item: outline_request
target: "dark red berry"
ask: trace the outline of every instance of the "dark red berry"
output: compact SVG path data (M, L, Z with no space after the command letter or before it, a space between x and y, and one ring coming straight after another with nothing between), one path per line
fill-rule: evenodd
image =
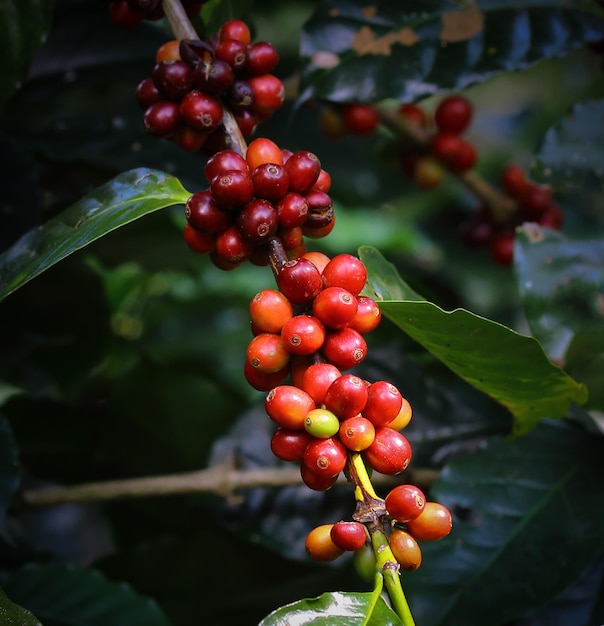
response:
M363 135L367 135L373 133L379 122L379 118L376 110L374 106L370 104L348 104L343 106L341 113L343 122L346 129L354 134Z
M199 90L191 90L183 98L180 104L180 113L184 122L190 126L198 130L209 133L217 129L222 122L223 116L223 111L221 103L218 99Z
M283 84L280 79L271 74L264 74L260 76L253 76L247 79L253 93L253 101L252 108L255 113L261 115L271 114L275 111L283 104L285 95Z
M288 173L284 166L273 163L264 163L255 168L251 175L254 186L256 196L273 202L277 202L283 198L288 191L290 183L290 178Z
M143 116L143 123L146 132L157 137L168 137L178 129L181 124L181 120L178 103L167 100L161 100L148 107Z
M139 105L145 111L148 107L162 99L161 95L151 78L146 78L137 85L136 92L136 98Z
M358 295L365 285L367 278L367 271L363 263L358 258L348 254L339 254L332 258L323 270L323 280L325 287L337 286L345 289L354 295Z
M237 226L244 237L253 244L259 244L264 242L276 232L278 224L278 214L276 209L270 202L258 198L254 198L244 206L237 218Z
M192 84L191 68L188 64L182 61L174 60L176 61L163 61L155 65L152 72L152 80L159 92L165 97L170 99L179 100L183 98L191 88Z
M327 360L341 370L345 370L350 369L363 361L367 353L367 344L363 337L356 331L349 327L327 333L322 349L323 354Z
M211 180L210 187L213 196L219 207L225 210L230 211L238 209L244 206L253 199L254 189L251 178L247 173L237 170L228 170L216 176Z
M273 45L268 42L252 42L247 49L247 63L245 69L246 75L253 76L258 76L269 73L275 68L279 60L279 54Z
M315 265L309 260L302 258L297 258L284 263L279 272L277 278L277 282L279 289L292 303L299 304L304 304L312 301L322 288L322 280L321 275Z
M199 62L196 66L193 73L193 81L196 87L205 93L213 95L220 95L232 86L234 79L234 74L230 65L226 61L216 58L207 63L203 62Z
M187 201L185 207L185 215L188 222L196 229L212 233L219 233L227 229L232 224L232 216L220 209L214 200L210 190L193 193Z
M307 151L300 151L291 155L285 163L285 167L289 175L290 181L290 190L302 194L306 194L313 188L321 172L321 164L318 158L314 153Z
M405 523L418 517L424 509L426 504L426 498L422 490L411 484L402 484L395 487L388 493L385 499L385 505L388 512L398 522Z
M245 173L249 173L249 169L246 160L236 152L232 150L221 150L210 157L207 161L204 170L205 176L208 182L212 181L214 177L229 170L237 170Z
M336 523L331 527L330 536L335 545L346 551L356 551L365 545L368 535L365 527L362 523L354 521L342 521Z
M235 73L239 72L245 67L247 60L247 45L240 41L235 39L222 39L219 43L215 50L216 58L229 64Z
M287 228L291 228L303 225L308 216L308 204L305 198L301 194L293 192L289 192L277 202L275 206L278 212L280 226Z
M441 100L436 108L434 115L434 120L436 125L439 130L458 134L463 132L468 126L472 118L473 110L471 103L465 97L458 95L451 95Z

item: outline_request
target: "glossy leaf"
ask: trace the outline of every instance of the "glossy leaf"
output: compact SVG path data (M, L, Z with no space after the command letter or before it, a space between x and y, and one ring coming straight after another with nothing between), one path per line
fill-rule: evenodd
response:
M126 585L110 581L97 572L80 568L48 565L27 565L16 571L3 573L0 577L3 587L12 600L26 607L35 613L43 622L47 619L68 626L105 626L109 623L113 626L171 626L169 621L155 602L137 593Z
M375 606L372 606L373 596L369 593L352 593L335 592L323 594L317 598L302 600L282 607L273 612L260 622L259 626L284 626L312 624L316 626L331 626L336 623L340 626L399 626L403 623L394 612L386 604L383 599L379 598Z
M11 502L17 490L20 479L19 462L17 446L12 430L8 421L0 413L0 526L4 520L4 516L6 509Z
M570 402L583 403L587 398L587 390L549 360L540 345L534 338L522 335L503 325L462 309L445 311L433 303L417 300L417 295L408 288L385 259L373 251L367 261L367 248L360 248L359 255L366 262L371 287L376 280L381 311L405 332L466 381L507 407L514 416L513 433L518 436L524 434L536 425L541 418L560 418L567 414ZM392 288L384 289L383 283L375 276L389 275ZM409 292L411 299L392 299L391 292L397 297Z
M562 55L587 41L598 41L604 37L604 11L591 3L554 0L536 2L504 3L494 0L482 0L472 3L452 3L445 0L426 0L412 4L379 2L369 3L358 0L332 0L321 4L303 30L300 49L304 60L301 90L301 99L321 98L339 102L354 101L372 102L390 98L407 101L435 93L441 89L460 89L500 72L521 69L543 58Z
M454 519L452 534L439 542L422 544L424 559L420 570L403 580L417 623L423 626L499 626L549 602L589 567L604 549L604 525L600 522L604 511L604 494L599 485L604 466L603 440L577 428L560 423L544 422L527 436L517 440L491 439L474 454L453 462L445 468L433 489L435 498L453 511Z
M176 178L159 171L141 168L121 174L109 182L93 191L59 215L26 234L0 256L0 300L50 267L64 258L110 232L152 212L177 204L184 203L190 195Z
M535 224L527 224L517 232L514 256L519 288L526 314L532 333L542 344L552 359L562 359L569 343L578 331L599 331L604 333L604 312L602 306L604 295L604 240L584 241L571 241L558 232L543 228Z
M51 20L54 9L54 0L7 0L0 3L0 52L3 60L0 84L0 106L4 105L24 78L34 55L46 38L51 24Z
M5 626L42 626L41 622L28 610L15 604L9 599L0 587L0 622Z

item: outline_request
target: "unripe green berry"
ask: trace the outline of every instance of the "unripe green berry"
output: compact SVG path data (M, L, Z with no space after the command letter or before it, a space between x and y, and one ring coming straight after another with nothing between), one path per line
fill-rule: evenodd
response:
M309 411L305 419L304 426L306 431L314 437L324 439L334 436L339 431L340 423L337 417L333 412L326 409L318 408Z

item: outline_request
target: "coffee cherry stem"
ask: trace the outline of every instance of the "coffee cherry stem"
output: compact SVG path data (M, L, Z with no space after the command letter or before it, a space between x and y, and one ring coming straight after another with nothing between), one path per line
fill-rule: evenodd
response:
M474 170L469 170L461 172L450 172L455 177L478 197L482 199L488 207L494 219L499 222L504 222L517 211L517 204L514 200L491 185ZM405 137L421 148L427 149L430 142L430 135L425 129L414 123L386 105L376 103L375 108L383 125L394 133Z
M175 39L181 40L186 39L190 39L197 40L199 37L192 25L190 20L186 13L180 0L162 0L162 6L165 15Z

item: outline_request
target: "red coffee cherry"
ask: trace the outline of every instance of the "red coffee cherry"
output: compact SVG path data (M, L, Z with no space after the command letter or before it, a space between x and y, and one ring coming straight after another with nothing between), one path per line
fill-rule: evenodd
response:
M338 475L332 476L325 476L312 471L301 462L300 467L300 475L303 481L306 485L309 488L316 491L325 491L332 487L338 481Z
M279 202L288 192L290 184L290 178L284 166L272 163L264 163L254 169L251 176L254 186L256 197L274 202Z
M282 427L292 430L303 430L306 417L310 411L317 407L311 397L304 391L292 385L280 385L269 391L264 403L265 409L270 419Z
M312 472L321 476L328 477L333 477L338 475L345 467L347 459L347 453L346 449L338 439L332 437L325 439L314 439L306 448L302 461L303 465Z
M434 120L438 130L453 133L462 133L468 126L472 118L473 110L471 103L465 97L458 95L450 95L441 100L436 108L434 115Z
M242 42L235 39L222 39L215 48L215 54L216 58L228 64L236 74L242 71L246 65L247 61L247 45Z
M270 445L271 450L276 457L285 461L296 462L300 461L308 444L314 439L307 431L296 430L292 430L279 427L272 435Z
M127 0L115 0L109 3L109 16L112 23L122 28L131 29L141 24L145 17L145 12L130 5Z
M280 291L294 304L305 304L311 302L317 294L321 291L322 285L322 280L321 275L315 265L307 259L303 258L298 258L286 262L280 270L277 276L277 283Z
M254 187L250 176L246 172L235 170L227 170L215 176L210 183L210 188L213 198L219 207L227 211L234 211L239 209L248 204L252 199L254 195Z
M402 406L403 398L399 390L393 385L386 381L378 381L369 385L367 389L367 401L365 406L362 410L363 416L369 420L376 426L384 426L390 423L397 417Z
M335 329L342 328L350 323L355 317L357 313L357 298L347 290L341 287L327 287L320 292L313 301L312 310L314 315L327 327L331 329Z
M511 265L513 261L514 251L514 244L515 238L513 233L507 232L495 232L491 237L489 245L491 255L498 264L505 266Z
M187 245L195 252L202 254L211 252L215 247L215 237L208 233L197 230L189 224L186 224L183 230L183 237Z
M232 86L235 78L233 70L229 63L218 58L214 58L209 62L198 62L193 71L192 80L194 84L197 88L205 93L216 96L221 95Z
M400 115L404 117L408 120L421 127L425 127L427 123L426 115L423 109L419 106L415 104L411 103L405 103L400 105L398 110Z
M528 183L525 191L520 199L520 203L523 210L528 213L531 217L537 216L544 212L552 204L552 198L551 189L549 186L539 185L532 183Z
M219 255L230 263L240 263L248 259L251 253L251 246L241 235L236 227L231 226L218 235L216 239L216 251Z
M192 128L188 126L184 126L175 131L173 137L173 141L183 150L190 152L194 152L200 150L206 142L208 135Z
M311 396L317 405L321 405L325 403L325 397L328 389L334 380L342 375L340 370L334 365L330 363L318 363L311 364L305 368L302 377L301 388Z
M272 289L266 289L257 293L252 299L249 306L249 310L251 321L260 332L276 333L280 333L285 323L289 321L293 316L293 308L289 300L279 291Z
M245 138L250 137L256 129L259 120L250 110L239 110L232 112L241 132Z
M303 233L302 228L298 226L290 228L284 228L279 225L277 233L286 251L296 251L300 246L304 246ZM292 256L298 256L296 253Z
M285 96L284 87L280 79L269 73L258 76L252 76L247 79L253 93L254 98L252 106L253 112L260 116L271 114L283 105Z
M348 254L339 254L332 258L322 271L324 287L331 287L335 286L344 288L354 295L358 295L364 287L367 280L367 271L363 263L355 256Z
M527 180L525 171L517 165L510 164L505 166L501 173L501 184L504 190L510 195L515 198L519 198L523 195L527 188L529 183Z
M309 532L305 540L305 548L311 559L320 562L326 562L333 561L344 553L343 549L338 547L333 541L330 534L333 524L325 524L316 527Z
M545 227L551 228L555 230L560 230L564 222L564 215L560 207L552 203L545 209L538 219L538 224Z
M245 159L233 150L222 150L209 157L204 168L204 172L206 179L209 183L217 176L229 171L240 171L249 175L249 168Z
M452 517L448 508L441 504L436 502L426 502L424 509L420 515L406 523L407 531L416 539L422 541L431 541L438 540L448 535L452 528Z
M255 198L246 204L237 217L236 223L239 230L244 237L253 244L257 245L266 241L276 232L278 225L278 214L276 209L270 202L257 198Z
M346 129L351 132L358 135L367 135L373 133L379 122L379 117L374 106L370 104L345 104L341 110L341 114L343 123Z
M148 107L162 99L161 95L151 78L146 78L137 85L136 92L136 100L141 109L146 110Z
M264 163L273 163L279 165L283 165L283 158L281 150L277 144L269 139L265 138L258 138L249 143L246 154L246 159L251 171Z
M279 371L271 373L265 373L256 369L246 360L244 363L244 376L249 385L256 390L264 392L269 391L283 382L289 373L290 368L288 363Z
M153 82L160 93L166 98L174 100L180 100L188 93L192 86L192 75L190 66L182 61L175 60L171 61L163 61L155 65L151 75Z
M209 190L205 190L191 195L187 201L185 207L185 215L189 224L195 228L210 233L220 233L227 229L232 223L232 215L227 213L219 208Z
M381 321L381 311L377 303L371 298L367 296L359 296L357 298L357 310L355 315L348 325L355 330L362 334L365 334L375 329Z
M424 510L426 503L426 498L424 492L414 485L408 484L403 484L395 487L390 491L386 497L385 502L386 509L393 519L401 523L405 523L418 517Z
M275 47L268 42L261 41L252 43L247 47L247 63L245 69L246 76L259 76L270 73L276 66L279 60L279 55Z
M393 429L399 431L405 428L409 423L412 417L412 408L407 399L403 397L402 405L398 415L393 421L387 424L388 427Z
M307 433L316 438L323 439L329 438L334 436L339 432L340 423L337 416L332 412L323 408L317 408L310 411L305 418L304 427Z
M356 416L343 420L340 425L339 436L341 441L347 449L358 452L365 450L372 444L375 438L375 426L368 420L361 416Z
M278 335L267 333L261 333L253 338L248 345L246 352L246 359L251 366L260 371L266 373L274 373L284 368L289 361L290 356ZM280 423L279 425L286 427L291 427L291 425Z
M220 101L215 97L198 90L191 90L182 99L180 106L180 113L184 122L193 128L204 132L209 133L217 129L222 122L223 116L223 110Z
M334 524L331 529L330 534L332 540L334 544L345 551L356 551L366 544L368 537L367 531L365 527L362 523L354 521L341 521Z
M328 193L331 187L331 177L329 173L322 168L316 181L312 188L314 190L322 191Z
M322 349L322 353L328 361L343 371L351 368L357 365L363 361L367 352L367 344L363 337L356 331L348 326L342 329L333 331L327 333Z
M218 36L219 40L234 39L242 42L247 45L251 42L251 34L248 26L244 21L237 19L232 19L223 23L218 32Z
M290 190L302 194L308 193L313 187L317 181L321 171L321 164L318 158L314 153L307 151L300 151L291 155L289 159L285 162L285 167L289 175L290 181Z
M374 442L364 451L364 455L367 462L374 470L387 475L395 475L405 470L411 461L412 453L411 445L405 436L398 432L388 427L383 426L376 429Z
M308 204L305 198L301 194L293 192L289 192L275 204L279 217L279 223L281 227L288 228L292 228L302 226L306 220L308 215Z
M158 137L168 137L174 133L181 125L181 120L178 103L167 100L160 100L147 108L143 116L143 122L145 131L151 135Z
M297 355L310 355L318 351L323 344L325 337L325 329L322 323L318 319L313 316L307 315L296 315L291 318L283 327L281 331L281 337L287 350L292 354Z
M422 551L416 540L407 532L401 529L396 528L391 531L389 538L389 544L393 554L400 566L400 569L404 571L411 571L415 570L421 565L422 559Z
M335 413L341 420L360 414L363 410L367 401L368 395L368 390L365 381L357 376L350 374L344 374L334 380L327 390L324 403L327 408Z

